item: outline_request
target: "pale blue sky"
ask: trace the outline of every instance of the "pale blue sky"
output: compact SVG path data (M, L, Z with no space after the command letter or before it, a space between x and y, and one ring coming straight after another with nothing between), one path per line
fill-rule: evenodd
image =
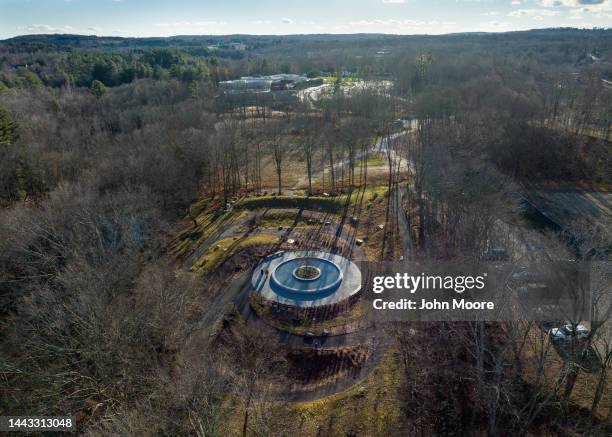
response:
M612 0L342 0L283 0L94 0L0 0L0 38L36 33L68 33L129 36L163 36L185 34L226 34L237 33L260 34L329 33L348 33L435 34L471 31L504 31L563 26L580 27L612 27Z

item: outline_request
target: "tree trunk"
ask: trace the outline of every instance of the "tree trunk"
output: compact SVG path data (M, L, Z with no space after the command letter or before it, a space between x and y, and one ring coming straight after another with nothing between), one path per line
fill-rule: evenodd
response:
M607 369L607 365L603 366L600 372L591 408L591 414L595 416L600 401L602 397L606 385Z

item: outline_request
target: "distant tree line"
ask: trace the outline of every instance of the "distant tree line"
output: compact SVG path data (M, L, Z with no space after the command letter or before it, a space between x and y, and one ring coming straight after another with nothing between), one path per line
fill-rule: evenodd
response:
M184 82L207 81L220 75L218 57L209 57L193 56L182 50L169 48L155 48L151 49L126 52L79 51L38 53L32 56L17 56L6 54L0 65L0 82L3 88L48 86L53 87L70 86L89 87L95 79L110 87L130 83L135 80L144 78L161 79L174 78Z

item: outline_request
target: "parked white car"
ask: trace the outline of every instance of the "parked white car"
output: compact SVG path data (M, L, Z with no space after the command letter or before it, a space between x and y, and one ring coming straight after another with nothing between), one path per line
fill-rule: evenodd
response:
M552 328L549 332L551 338L555 341L568 341L574 336L578 339L584 339L588 337L589 333L589 329L582 325L576 325L574 334L574 325L568 324L558 328Z

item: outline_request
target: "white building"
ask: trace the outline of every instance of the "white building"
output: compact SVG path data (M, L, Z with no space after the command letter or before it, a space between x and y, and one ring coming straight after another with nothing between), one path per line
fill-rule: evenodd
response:
M307 80L306 76L302 76L295 74L275 74L275 75L255 77L249 76L242 77L236 80L225 81L219 82L219 87L224 90L230 92L270 92L273 83L296 84Z

